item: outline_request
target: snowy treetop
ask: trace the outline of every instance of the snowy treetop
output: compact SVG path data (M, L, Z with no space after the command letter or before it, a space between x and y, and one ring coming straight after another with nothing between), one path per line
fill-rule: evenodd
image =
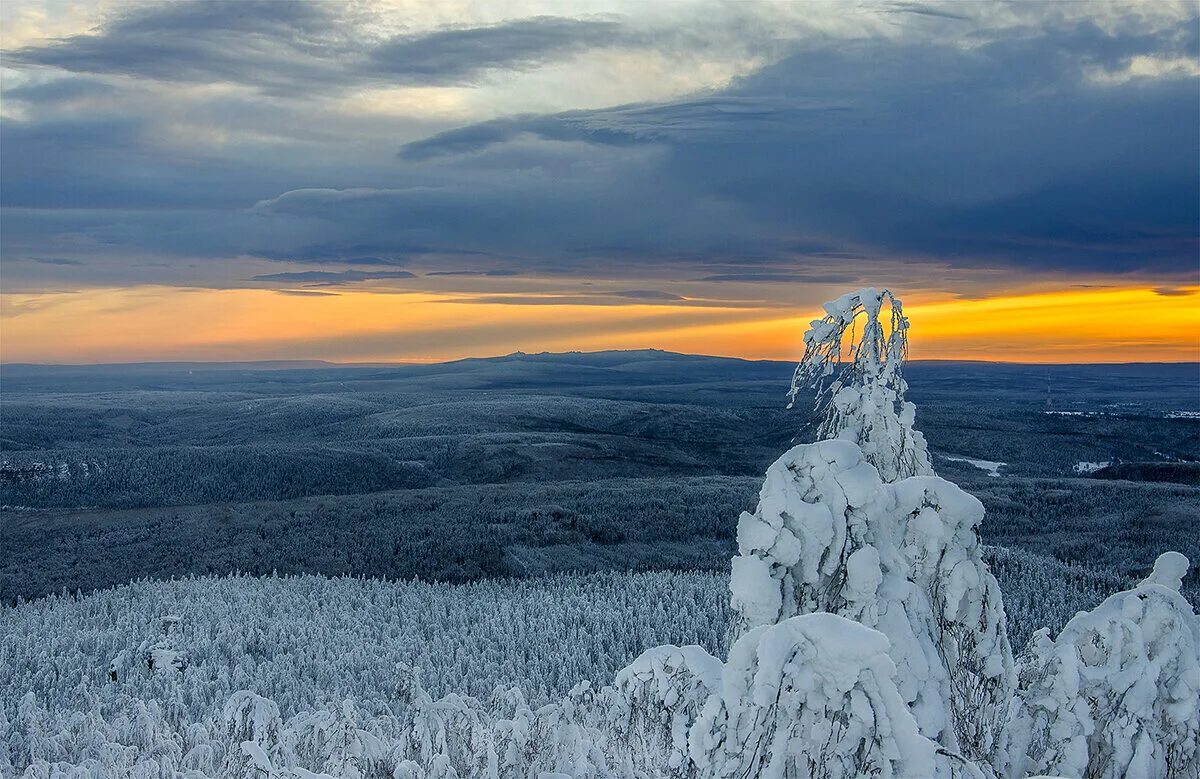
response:
M915 407L904 399L907 386L902 375L903 362L907 359L909 322L903 311L903 303L887 289L864 288L824 304L825 318L813 321L804 336L805 352L795 370L789 392L791 406L800 392L810 388L816 391L816 405L822 416L818 438L839 438L857 443L886 481L933 473L923 435L914 428ZM881 318L884 303L890 305L890 325L886 333ZM862 319L861 337L855 330ZM847 330L851 336L845 345Z

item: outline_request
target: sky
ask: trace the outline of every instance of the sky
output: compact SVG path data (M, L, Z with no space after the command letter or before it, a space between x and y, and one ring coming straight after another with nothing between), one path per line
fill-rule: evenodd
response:
M861 286L889 287L906 302L914 357L1065 362L1200 360L1200 3L750 2L583 0L579 2L93 2L6 0L0 14L0 361L68 363L188 360L321 359L343 362L428 361L522 351L650 348L754 358L795 359L821 302Z

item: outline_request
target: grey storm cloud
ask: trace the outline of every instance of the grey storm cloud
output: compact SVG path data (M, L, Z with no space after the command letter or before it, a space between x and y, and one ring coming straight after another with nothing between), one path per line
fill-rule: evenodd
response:
M621 106L595 111L573 111L547 116L522 116L493 120L447 131L422 140L405 144L400 151L401 158L420 161L447 155L471 153L527 135L558 142L582 142L616 146L653 142L687 142L710 141L766 130L777 132L800 129L807 123L818 125L832 112L846 111L846 107L835 102L823 105L771 96L728 95L657 104Z
M677 301L684 299L678 295L658 290L627 290L618 292L606 293L618 297L642 300Z
M1096 78L1128 68L1139 57L1195 61L1200 51L1195 15L1152 33L1080 22L1029 25L984 36L955 10L895 3L895 14L963 32L946 41L808 36L777 45L787 52L719 90L671 101L502 118L427 133L418 141L368 148L340 138L294 140L283 117L272 144L178 152L158 144L154 114L32 112L0 123L0 239L6 256L158 255L196 261L245 257L305 265L342 264L364 268L267 274L257 281L328 284L388 277L386 267L404 265L431 276L613 272L634 286L664 278L713 281L841 283L870 275L877 261L921 267L1120 274L1147 271L1182 279L1195 274L1200 228L1200 180L1195 157L1200 114L1196 76L1187 70L1154 78ZM5 62L81 73L24 87L15 98L32 103L73 100L126 85L117 75L175 82L237 81L295 97L358 84L471 83L492 69L526 69L597 46L652 45L612 20L538 17L484 27L447 29L388 39L370 38L334 4L200 2L138 7L114 16L92 33L12 52ZM92 269L91 261L71 272L83 280Z
M437 85L472 83L490 69L524 69L592 47L611 45L623 39L621 25L611 20L539 16L487 26L452 28L382 39L375 38L340 13L346 9L338 3L267 0L196 0L135 8L110 18L97 32L66 37L49 44L18 49L8 55L13 63L52 67L76 73L136 76L169 82L225 82L247 84L280 93L297 93L375 83Z
M851 274L815 274L793 273L752 272L744 273L715 274L703 277L698 280L708 282L739 282L744 283L767 282L821 284L850 284L858 282L858 276Z
M410 246L400 247L368 243L356 244L347 243L340 245L309 245L289 251L279 251L272 249L260 249L250 252L255 256L276 261L315 265L340 264L376 267L392 267L408 265L410 261L410 254L420 254L424 250L420 247Z
M298 290L284 289L282 290L274 290L276 293L288 296L303 297L336 297L339 293L314 290Z
M872 41L808 47L735 83L725 94L690 101L497 120L448 131L402 147L401 158L418 161L475 156L532 138L547 144L575 142L620 149L638 145L667 148L657 175L694 196L718 199L751 218L729 227L731 233L757 223L764 248L780 256L770 239L790 228L833 244L828 256L877 256L1119 272L1147 269L1178 272L1194 270L1200 203L1194 139L1200 122L1194 75L1106 86L1088 82L1088 69L1119 70L1139 55L1198 56L1195 24L1182 22L1174 35L1116 37L1091 25L995 41L969 49Z
M113 86L101 80L86 78L59 78L51 81L4 89L5 99L31 103L55 103L114 94L118 90Z
M890 12L900 14L904 13L956 21L971 21L972 17L965 14L948 11L943 8L938 8L914 2L893 2L883 6ZM960 8L967 7L961 4Z
M129 75L169 81L247 81L281 88L305 82L323 82L335 78L344 68L338 55L347 52L349 29L337 15L335 6L316 2L275 2L271 0L201 0L140 7L113 16L95 33L67 37L47 45L17 49L9 54L10 62L53 67L76 73Z
M75 267L81 267L87 264L78 260L63 258L49 258L35 257L30 259L34 262L45 265Z
M718 299L690 298L659 290L629 290L625 291L579 291L539 295L517 294L475 295L448 298L439 302L447 304L479 303L496 305L539 306L596 306L609 307L652 304L696 308L720 307L725 308L761 308L769 304L762 300L745 301Z

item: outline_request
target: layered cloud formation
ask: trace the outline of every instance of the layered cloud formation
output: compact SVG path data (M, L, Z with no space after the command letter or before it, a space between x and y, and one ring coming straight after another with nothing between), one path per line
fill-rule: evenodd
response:
M326 292L366 286L461 295L467 300L574 304L779 306L819 302L827 288L866 280L944 296L972 296L1085 283L1174 289L1196 285L1200 202L1198 166L1200 31L1195 4L784 4L645 4L613 0L565 13L562 4L451 13L446 7L270 2L121 3L73 17L74 5L6 3L0 165L0 245L4 293L40 295L136 285Z

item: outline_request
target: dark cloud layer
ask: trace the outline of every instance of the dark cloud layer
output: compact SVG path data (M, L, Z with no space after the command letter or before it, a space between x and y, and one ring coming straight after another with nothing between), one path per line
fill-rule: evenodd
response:
M1087 82L1088 69L1120 69L1136 55L1155 52L1151 39L1116 40L1088 26L1059 33L997 42L973 49L894 46L877 42L806 49L737 83L725 96L663 106L642 106L495 121L447 132L403 147L402 156L413 161L479 155L529 137L550 144L575 142L619 148L637 144L670 148L658 173L692 193L739 207L765 224L768 236L786 239L789 228L868 255L1123 272L1142 269L1185 271L1196 267L1198 196L1196 79L1192 76L1108 85ZM1180 53L1195 57L1195 36L1180 29ZM778 257L769 237L762 246Z
M852 284L858 280L856 276L849 274L814 274L792 273L730 273L728 274L717 274L703 277L699 281L714 282L732 282L747 283L770 282L821 284Z
M608 292L600 291L530 295L513 294L497 295L473 295L447 298L439 302L450 304L479 304L529 306L624 306L641 304L662 305L697 308L762 308L769 305L766 301L759 300L745 301L717 299L690 298L659 290L629 290Z
M291 270L257 276L258 282L333 284L411 277L410 271L371 270L404 265L429 276L491 276L569 273L602 277L745 282L842 283L871 275L877 263L906 264L932 282L945 267L1091 275L1148 273L1185 281L1196 276L1200 205L1197 153L1200 112L1194 69L1130 70L1137 62L1196 62L1200 40L1195 16L1157 30L1057 20L982 34L965 11L896 2L891 11L955 31L945 39L807 37L771 44L785 53L720 90L664 102L501 118L456 126L387 149L293 134L295 120L281 118L269 144L220 143L201 149L161 140L169 107L138 112L99 108L69 113L56 106L126 94L130 83L235 83L260 89L264 106L294 105L365 85L474 84L491 71L524 70L601 47L654 47L658 38L611 19L538 17L473 28L457 27L392 38L374 37L340 5L268 2L201 2L138 7L109 19L94 32L12 52L7 63L52 74L4 95L31 108L0 125L0 237L6 257L62 257L58 271L85 281L94 256L272 260L295 265L359 266L365 270ZM234 128L246 105L221 103ZM129 266L129 280L145 280L146 269Z
M64 38L50 44L17 49L8 56L14 63L50 67L76 73L135 76L163 81L205 83L217 81L249 85L277 93L344 88L371 83L440 85L472 83L490 69L528 69L551 59L620 40L623 34L617 22L542 16L483 27L443 29L417 35L377 38L342 13L347 7L333 2L274 0L193 0L187 2L141 7L114 16L96 32ZM45 95L25 94L34 100Z
M426 274L428 276L437 277L441 276L450 277L507 277L520 275L517 271L501 269L483 271L479 270L432 271Z
M98 32L68 37L49 45L18 49L10 54L11 62L52 67L76 73L125 75L180 82L232 81L284 88L308 82L327 82L343 69L339 55L346 53L347 25L337 17L335 6L313 2L276 2L272 0L203 0L142 7L112 17Z
M47 258L33 257L31 261L45 265L78 267L87 264L82 261L64 258Z

